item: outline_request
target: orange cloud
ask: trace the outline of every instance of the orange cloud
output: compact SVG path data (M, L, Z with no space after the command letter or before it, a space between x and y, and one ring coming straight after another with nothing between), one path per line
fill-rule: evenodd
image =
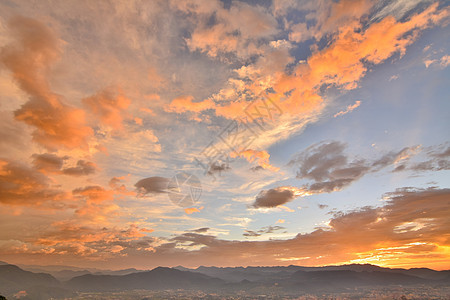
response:
M64 200L70 199L70 196L65 192L56 188L52 187L50 179L40 172L34 169L28 167L22 164L2 159L0 159L0 203L11 205L36 206L46 205L46 207L57 208L64 207Z
M125 184L121 183L126 179L125 176L121 176L123 177L115 177L111 178L109 182L109 186L114 190L116 194L125 195L131 195L135 196L138 194L134 191L131 191L126 188Z
M112 127L113 129L120 130L123 128L123 119L124 121L123 111L127 109L131 102L130 100L123 95L120 91L116 91L112 89L106 89L93 96L83 99L83 103L96 115L103 124Z
M188 41L188 46L193 50L200 50L208 55L212 57L217 57L219 53L234 52L238 50L238 38L228 33L225 25L221 24L217 24L211 28L207 28L199 30L196 30Z
M244 108L249 104L245 101L238 101L234 102L228 103L226 105L218 106L214 107L217 115L220 116L230 119L238 118L241 117L245 116Z
M173 99L169 106L165 107L166 111L171 112L181 113L188 112L193 112L198 113L205 110L210 109L215 107L214 102L211 100L206 100L199 102L193 102L193 97L191 96L181 96L174 99Z
M143 121L142 118L136 117L135 116L134 120L137 125L141 125L142 126L143 125Z
M114 227L108 228L104 227L80 225L75 224L69 221L61 221L52 224L52 229L45 233L30 243L30 248L35 247L45 248L53 257L56 255L72 257L89 257L92 259L104 260L109 257L117 256L124 250L136 249L150 246L152 239L147 237L137 226L133 224L127 228L118 228ZM31 248L28 252L32 252Z
M437 23L449 14L449 9L437 13L438 2L419 14L412 16L408 21L402 22L397 22L394 17L389 16L377 23L373 24L364 31L361 31L361 26L358 21L346 25L339 28L339 33L334 43L329 47L312 55L308 60L309 71L305 77L312 85L327 84L333 84L348 89L355 88L357 83L367 70L363 60L376 64L381 63L395 53L404 54L407 46L411 44L417 38L419 31L425 29L431 25Z
M362 29L357 17L371 6L364 1L359 1L352 10L347 11L350 2L344 0L344 4L336 4L335 10L341 15L350 15L349 21L345 25L338 27L336 37L329 47L312 54L305 63L300 63L292 75L280 74L271 80L272 86L277 93L270 97L281 109L284 114L295 116L300 114L304 116L311 116L321 111L324 106L323 100L319 93L319 88L323 85L333 85L343 89L356 89L359 80L365 75L367 68L365 61L376 64L383 62L395 53L404 54L407 46L411 44L417 38L419 31L439 22L449 14L448 8L437 13L438 2L432 5L424 11L411 17L408 21L398 22L392 17L387 17L378 23L374 23L365 30ZM225 117L230 119L245 116L244 111L249 102L244 100L232 101L225 104L216 105L209 99L194 105L188 101L180 102L179 109L172 109L179 113L190 111L197 112L214 108L217 115ZM250 91L256 91L253 81L245 87ZM259 93L254 95L260 97Z
M104 199L105 202L96 202L89 200L84 204L80 205L75 211L76 220L79 224L83 224L88 225L90 224L98 226L102 225L107 226L113 223L113 220L117 220L117 218L120 214L120 208L118 205L111 203L110 199Z
M166 83L166 82L165 78L162 77L155 68L150 68L148 71L148 78L151 85L155 88L159 88L163 87Z
M279 168L272 166L269 162L270 154L266 151L260 151L249 149L241 151L240 151L238 155L234 152L233 152L229 155L233 158L239 156L245 158L248 162L252 163L252 162L256 161L258 165L265 169L270 170L275 172L279 171Z
M344 110L339 112L334 115L335 118L342 115L346 114L352 111L358 107L360 106L361 101L356 101L355 104L351 105L350 105Z
M99 186L86 186L88 187L74 189L72 193L76 196L81 196L85 198L89 202L96 202L96 203L105 201L110 200L112 200L114 196L114 192L110 190L106 190L103 188Z
M222 58L219 54L230 53L240 58L246 58L252 55L261 54L262 50L258 46L258 39L273 36L277 31L277 23L274 17L270 15L263 9L259 7L253 7L247 4L239 2L232 3L230 9L224 9L223 4L218 1L207 1L211 3L199 5L195 3L183 4L176 4L177 8L183 11L196 14L198 15L198 23L194 31L189 39L187 39L187 44L191 51L201 51L214 58ZM210 16L214 16L218 20L217 24L211 26L205 22ZM206 10L203 6L209 7Z
M197 212L199 212L203 209L203 205L202 207L196 208L194 207L190 208L186 208L184 209L185 213L189 215L190 214Z
M48 66L58 58L60 51L57 40L49 29L39 22L25 17L15 17L9 23L9 27L16 41L3 47L0 56L0 60L12 73L13 77L23 91L29 95L29 101L14 113L16 119L34 127L33 139L42 146L52 151L62 147L71 149L76 148L87 149L87 140L93 133L92 129L86 125L84 111L67 105L63 103L63 97L52 92L45 76Z
M140 108L140 112L141 111L153 116L157 116L156 115L153 110L152 110L148 108L144 107L145 108Z

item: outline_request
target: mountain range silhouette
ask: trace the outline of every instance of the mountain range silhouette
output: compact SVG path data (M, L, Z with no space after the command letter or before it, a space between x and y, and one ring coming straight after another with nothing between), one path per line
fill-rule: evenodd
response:
M277 292L294 294L340 292L362 287L382 288L388 286L409 286L450 287L450 271L437 271L427 268L397 269L385 268L368 264L362 265L358 264L335 266L314 267L290 266L266 267L199 267L195 269L191 269L180 266L174 268L160 267L150 270L142 270L130 269L115 271L94 269L84 269L67 266L18 266L0 262L0 294L7 297L11 297L18 292L25 291L27 296L20 299L34 299L65 298L74 296L79 292L114 292L136 290L149 290L153 291L172 290L183 290L230 293L242 291L255 292L270 288ZM42 272L32 272L27 269ZM68 278L72 274L73 278Z

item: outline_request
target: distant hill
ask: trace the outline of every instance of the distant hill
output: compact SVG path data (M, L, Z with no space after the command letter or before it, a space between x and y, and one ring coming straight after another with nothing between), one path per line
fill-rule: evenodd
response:
M136 273L125 275L85 275L76 277L66 282L66 286L78 291L89 291L93 292L126 290L139 289L157 290L176 289L195 289L210 290L224 283L224 281L203 274L186 271L182 271L170 268L159 267L149 271Z
M285 280L279 282L279 286L294 289L302 289L311 292L323 291L330 292L336 292L363 286L366 287L370 286L411 285L426 284L430 282L425 279L399 273L394 273L374 271L373 272L344 270L325 270L321 271L312 271L308 272L302 271L298 271Z
M66 297L72 295L72 293L62 288L60 282L51 275L44 273L35 273L23 270L15 265L4 264L6 265L0 265L0 294L7 296L9 298L16 293L20 291L25 291L30 299L48 299L54 297Z
M243 280L258 281L268 279L276 279L285 278L299 271L307 272L322 271L343 271L366 272L373 272L396 273L418 277L423 279L440 280L447 280L450 276L450 271L437 271L425 268L418 268L406 269L396 268L394 269L381 267L369 264L351 264L347 265L314 267L307 267L291 265L287 266L261 267L206 267L202 266L195 269L190 269L179 266L174 268L187 271L198 272L210 276L233 282L240 282Z
M19 267L25 270L37 273L46 273L50 274L60 281L65 281L69 280L74 277L88 274L103 275L123 275L145 271L143 270L138 270L134 268L130 268L121 270L112 270L92 268L81 268L72 266L58 265L40 266L42 265L19 265Z

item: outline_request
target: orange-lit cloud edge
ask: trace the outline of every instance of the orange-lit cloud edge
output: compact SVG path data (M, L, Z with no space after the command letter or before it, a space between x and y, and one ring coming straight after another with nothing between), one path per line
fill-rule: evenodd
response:
M12 154L0 159L1 200L2 212L12 223L35 214L48 219L40 222L44 225L30 236L15 237L12 228L1 243L0 255L4 260L14 262L70 263L82 265L100 265L107 260L113 267L141 266L144 260L148 267L159 265L285 265L289 264L314 265L353 263L372 263L383 266L400 267L426 266L436 269L449 269L450 248L449 225L446 217L450 213L445 203L449 196L448 189L400 190L388 195L386 203L382 208L366 208L333 216L326 227L285 240L259 241L233 241L221 239L213 234L180 233L174 237L158 237L139 220L130 219L127 211L118 203L136 195L133 186L122 173L108 179L100 176L102 171L97 160L114 150L110 140L141 134L155 147L154 152L161 152L158 137L149 129L139 129L143 124L142 118L132 115L136 110L153 113L153 109L135 106L120 86L105 86L88 96L78 100L77 105L52 90L48 77L51 66L57 62L63 51L58 36L41 21L15 15L9 22L8 29L14 39L3 46L0 56L2 65L26 97L20 108L13 110L14 122L26 124L30 130L31 145L28 161L22 161ZM311 29L317 37L327 34L335 36L325 49L313 51L306 61L298 64L290 74L284 72L284 67L293 61L288 52L291 43L302 40L302 26L291 26L290 41L271 43L263 47L258 46L257 39L271 37L276 31L273 19L267 11L244 4L237 4L227 11L217 1L209 5L171 3L172 8L197 15L196 25L187 45L189 49L217 59L228 52L244 59L256 54L263 57L253 65L240 67L236 72L239 78L230 79L220 91L205 99L196 99L189 95L179 96L157 106L160 112L178 115L187 114L195 122L207 121L207 113L229 119L246 116L243 109L256 97L269 97L283 112L282 119L275 121L271 129L275 135L301 119L309 121L325 109L326 105L319 88L327 84L346 90L355 89L368 70L367 64L381 64L397 52L403 55L423 29L442 24L450 14L448 8L438 10L438 2L402 22L390 15L364 29L360 21L372 7L367 1L343 1L331 4L330 9L333 17L322 22L322 27ZM265 148L278 140L267 137L267 141L260 141L260 149L244 149L234 155L274 172L280 170L269 162L270 155ZM165 80L152 68L148 76L160 89ZM202 22L216 12L219 23L209 28ZM246 27L240 22L249 18L260 18L260 25ZM185 214L194 216L202 211L203 207L185 208ZM349 113L359 105L360 101L335 115ZM232 35L235 30L241 30L241 36ZM269 87L274 91L268 95L264 92Z

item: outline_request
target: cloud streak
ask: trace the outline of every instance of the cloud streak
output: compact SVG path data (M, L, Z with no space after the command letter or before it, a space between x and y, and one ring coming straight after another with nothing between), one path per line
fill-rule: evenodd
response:
M339 112L334 115L335 118L339 116L341 116L351 112L355 109L360 106L361 102L362 101L356 101L353 105L349 105L345 110Z

